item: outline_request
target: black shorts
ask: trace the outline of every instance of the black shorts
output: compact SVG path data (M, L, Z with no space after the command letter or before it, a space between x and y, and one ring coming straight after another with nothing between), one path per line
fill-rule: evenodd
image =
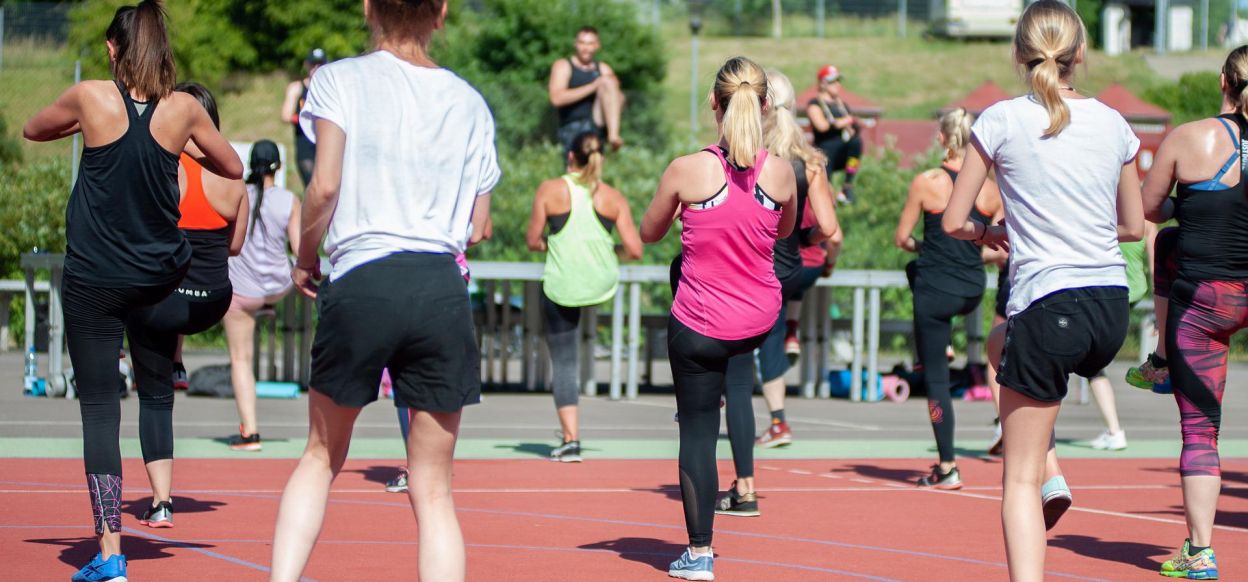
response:
M1007 309L1010 293L1009 267L1008 263L999 268L998 282L994 310L996 314L1002 318L1007 318Z
M318 294L319 320L312 348L311 389L321 392L342 406L361 407L377 399L383 367L389 369L396 405L431 412L453 412L480 401L480 360L466 287L454 258L448 254L398 253L356 267L334 282L322 286Z
M1128 290L1124 287L1087 287L1056 292L1034 302L1026 309L1010 318L1007 324L1006 338L997 378L1000 384L1035 400L1047 402L1061 401L1066 395L1070 372L1092 378L1114 359L1126 338L1129 320Z

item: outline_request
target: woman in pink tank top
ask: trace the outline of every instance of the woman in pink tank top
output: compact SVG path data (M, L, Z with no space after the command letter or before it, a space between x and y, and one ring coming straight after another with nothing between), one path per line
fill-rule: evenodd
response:
M718 72L711 99L722 138L719 144L673 161L666 170L641 226L641 238L648 244L663 239L679 212L683 220L681 273L668 326L668 350L675 384L680 432L679 472L690 547L669 567L669 576L692 580L713 580L711 542L718 483L715 454L726 368L730 357L757 349L779 314L781 302L780 285L774 274L773 251L777 238L785 238L793 231L796 214L796 180L790 163L769 156L763 148L762 116L768 95L766 76L757 64L741 56L729 60Z

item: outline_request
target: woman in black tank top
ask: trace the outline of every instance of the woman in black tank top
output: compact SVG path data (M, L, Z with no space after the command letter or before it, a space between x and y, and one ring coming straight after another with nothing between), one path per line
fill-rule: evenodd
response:
M227 141L221 136L200 104L187 94L172 94L175 73L160 2L146 0L137 6L118 9L106 35L114 80L88 81L76 85L28 121L23 134L33 141L50 141L81 132L84 140L81 169L68 206L66 221L67 247L62 305L83 425L84 461L100 552L79 574L83 580L112 580L126 576L126 562L120 546L121 460L118 439L120 416L117 363L126 318L136 309L159 302L177 287L190 261L191 249L178 228L177 157L189 140L199 145L206 168L229 178L241 178L242 164Z
M895 242L900 249L919 254L919 258L908 263L906 270L913 296L914 330L916 349L928 397L929 419L932 425L939 455L939 463L933 466L930 474L918 480L920 486L942 489L961 489L961 479L954 460L954 414L950 389L949 359L946 352L951 343L953 316L971 314L980 303L986 282L981 249L975 242L953 239L942 230L941 221L962 161L964 149L969 144L972 116L960 107L941 117L940 143L947 151L941 169L924 172L914 179L895 234ZM972 217L986 226L1001 209L1000 195L993 183L989 181L979 195ZM923 241L917 241L911 234L921 216L923 224Z

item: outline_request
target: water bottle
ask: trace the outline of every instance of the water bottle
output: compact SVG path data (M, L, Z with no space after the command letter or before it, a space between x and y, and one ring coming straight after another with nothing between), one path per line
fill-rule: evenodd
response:
M32 344L28 349L25 360L24 381L24 393L28 395L37 396L36 389L38 383L37 372L37 358L34 346Z

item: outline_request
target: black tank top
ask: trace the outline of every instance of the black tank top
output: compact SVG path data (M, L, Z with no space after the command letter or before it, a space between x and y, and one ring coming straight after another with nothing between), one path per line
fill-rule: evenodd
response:
M1193 281L1239 281L1248 279L1248 200L1243 177L1246 169L1243 151L1248 145L1245 135L1246 122L1238 115L1230 114L1219 116L1238 125L1241 177L1237 184L1220 190L1195 190L1192 184L1179 184L1176 215L1179 221L1178 248L1178 277Z
M832 126L825 132L820 131L812 125L812 135L814 144L822 149L826 149L825 146L834 142L838 142L843 141L843 130ZM838 104L827 102L818 97L811 100L808 106L812 105L820 107L824 113L827 120L830 124L837 119L845 117L849 114L847 110Z
M793 231L789 237L777 240L773 255L774 266L777 279L784 282L801 274L803 268L800 252L800 234L809 186L804 162L800 159L791 161L796 179L797 205L797 214Z
M985 275L980 246L973 242L952 238L945 233L941 224L944 211L938 213L924 212L924 238L919 257L916 262L918 273L915 285L921 285L960 297L974 297L982 294L985 288ZM991 218L981 213L977 208L973 208L970 216L972 220L986 225L990 223ZM958 173L949 168L941 167L955 182Z
M302 87L301 94L298 100L295 114L297 118L303 109L309 93L308 82L305 80L300 82ZM297 139L310 140L303 131L302 124L297 121L292 123L295 137Z
M228 226L217 230L183 230L190 244L192 252L190 267L180 287L184 290L213 291L230 287L228 263L230 238L232 234L232 228Z
M83 148L79 175L68 203L66 217L67 253L65 263L65 275L90 285L109 288L168 285L179 280L190 260L191 249L177 224L179 220L178 155L166 150L152 137L149 124L159 102L152 100L141 116L126 88L119 82L115 82L125 104L129 126L125 134L111 144Z
M557 109L559 125L564 126L576 121L593 120L593 105L597 96L591 94L585 98L569 105ZM568 62L572 72L568 85L569 90L588 85L601 76L600 69L598 62L593 63L591 70L583 70L577 67L569 57Z

